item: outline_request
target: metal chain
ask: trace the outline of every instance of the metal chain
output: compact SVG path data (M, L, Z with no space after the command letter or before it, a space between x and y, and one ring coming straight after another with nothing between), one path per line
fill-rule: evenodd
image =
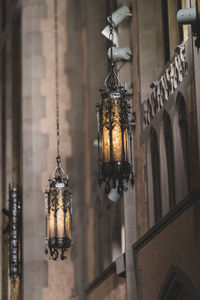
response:
M112 12L112 0L108 0L107 5L108 5L109 23L110 30L109 39L111 45L110 50L111 48L111 53L109 62L110 66L110 70L109 73L104 82L104 84L106 88L111 87L109 88L113 89L117 86L120 85L120 81L118 76L115 72L114 70L115 64L113 58L113 52L114 38L113 29Z
M56 98L56 126L57 144L57 158L60 158L60 141L59 122L59 71L58 64L59 66L58 55L58 4L57 0L54 0L54 32L55 50L55 84L56 90L55 94Z
M112 0L108 0L109 2L109 7L110 23L110 30L109 39L111 42L111 66L113 63L113 38L114 40L113 29L112 14Z

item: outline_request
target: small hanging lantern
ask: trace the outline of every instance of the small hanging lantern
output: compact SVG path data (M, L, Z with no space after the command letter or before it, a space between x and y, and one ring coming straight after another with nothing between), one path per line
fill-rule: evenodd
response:
M11 188L11 186L9 186L9 210L3 208L2 212L9 218L9 222L6 228L4 229L3 234L7 233L8 231L9 235L9 275L13 286L15 286L17 279L21 277L21 251L20 247L21 241L21 211L22 211L20 195L19 191L15 188Z
M57 4L57 0L54 0L54 4L55 38L55 69L56 91L56 120L57 126L56 130L57 138L57 165L52 177L49 181L48 189L45 193L46 209L46 227L47 233L46 244L46 248L45 252L54 260L58 259L59 253L61 260L66 258L65 252L69 249L72 243L71 236L72 210L72 195L69 189L69 181L68 177L64 172L61 166L60 147L59 122L59 98L58 57L58 27Z
M71 222L72 214L71 193L69 189L69 183L68 176L65 175L63 170L60 164L60 158L58 155L57 160L57 166L54 172L52 179L49 180L49 188L45 195L47 214L47 247L46 251L48 254L48 248L50 256L54 260L58 259L59 250L61 251L60 256L61 260L65 259L65 253L67 249L71 246Z
M129 104L129 100L125 89L121 84L114 70L115 66L113 59L112 46L111 44L110 72L105 81L105 88L100 90L101 94L101 101L96 105L97 111L98 149L99 173L98 178L99 184L105 181L105 192L108 194L111 188L110 183L115 189L117 185L119 194L127 189L124 184L130 181L133 186L134 181L134 177L132 169L132 138L130 122L130 118L132 118L131 108ZM110 35L109 39L113 42L113 30L111 24L110 29Z

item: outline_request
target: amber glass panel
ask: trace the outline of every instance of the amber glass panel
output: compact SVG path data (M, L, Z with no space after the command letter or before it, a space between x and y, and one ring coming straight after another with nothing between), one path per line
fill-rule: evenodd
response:
M108 110L107 103L107 99L104 99L103 114L103 141L102 145L103 161L105 163L110 161L110 142L109 133L108 124L106 127L106 123L107 125L109 121Z
M112 101L112 107L113 125L112 136L113 160L116 161L122 161L122 133L120 119L120 99L118 98L114 98L110 101Z
M110 160L110 146L109 131L106 127L105 125L103 128L103 162L109 162Z
M57 213L57 237L62 238L64 237L64 218L63 201L63 195L62 190L59 190L58 192L58 196Z
M198 20L200 20L200 0L197 0L197 6L198 16Z
M112 157L114 161L122 161L122 133L120 119L120 98L112 97L114 98L111 98L112 109L111 113L113 130L112 128ZM110 146L109 125L108 103L106 99L104 99L103 114L103 145L102 149L103 153L103 162L105 163L110 161ZM127 151L127 141L125 143L125 151ZM128 140L127 139L127 132L124 137L124 140Z
M70 238L70 214L69 209L68 209L65 215L65 223L66 237Z
M124 132L124 152L125 158L124 156L125 161L128 161L129 160L128 151L128 130L127 128Z
M49 222L49 238L54 238L54 231L55 225L54 212L54 208L53 210L50 204ZM53 197L51 194L50 198L50 202L51 204L53 199L51 198Z

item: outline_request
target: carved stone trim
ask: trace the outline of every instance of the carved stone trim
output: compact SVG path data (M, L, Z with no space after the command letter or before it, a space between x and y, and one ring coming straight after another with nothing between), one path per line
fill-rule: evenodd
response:
M170 95L174 93L178 86L183 80L183 79L188 73L188 64L185 51L185 47L181 47L178 55L175 56L173 61L169 65L161 77L159 81L154 82L151 93L148 98L144 101L143 106L144 117L143 122L143 130L149 125L151 121L156 115L164 105L165 101L168 101Z

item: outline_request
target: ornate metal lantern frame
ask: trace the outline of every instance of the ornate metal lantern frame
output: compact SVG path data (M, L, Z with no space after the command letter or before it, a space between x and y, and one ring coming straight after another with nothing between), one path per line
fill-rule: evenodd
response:
M71 237L72 209L72 194L69 188L69 181L68 176L65 175L63 170L60 164L60 157L57 157L57 166L52 178L49 181L49 189L45 193L46 204L47 226L47 241L46 254L50 253L49 254L51 259L55 260L57 259L60 251L60 256L61 260L66 259L65 253L70 246L72 242Z
M105 187L105 191L108 195L109 191L110 193L111 183L114 188L118 185L118 193L120 193L127 190L127 185L130 180L133 187L134 179L132 161L132 137L130 120L132 115L128 97L125 88L121 85L119 80L114 71L114 63L112 60L112 53L111 55L111 69L109 74L105 81L105 88L100 90L101 94L101 101L96 105L98 140L98 162L99 168L98 181L100 185L104 182L106 183Z

